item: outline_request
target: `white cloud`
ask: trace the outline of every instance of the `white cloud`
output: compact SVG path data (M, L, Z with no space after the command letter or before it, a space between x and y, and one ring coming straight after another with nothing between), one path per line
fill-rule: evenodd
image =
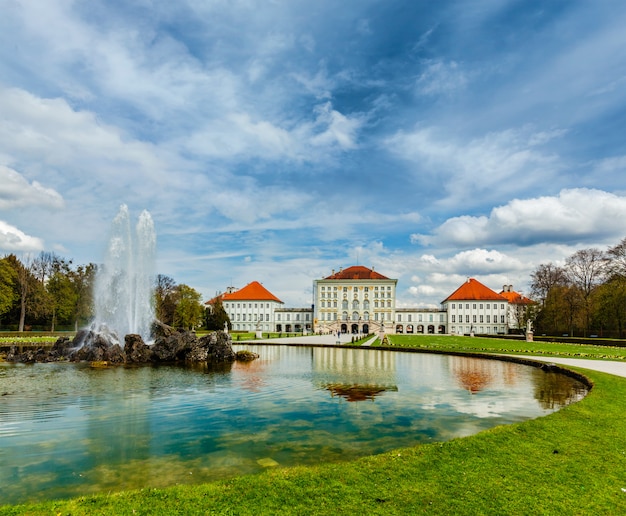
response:
M39 251L44 249L44 243L42 239L25 234L24 232L13 226L1 220L0 221L0 250L8 252L26 252Z
M626 155L621 155L602 159L593 164L594 172L599 175L614 174L626 174Z
M528 245L544 242L583 242L622 238L624 231L623 221L626 217L626 197L598 190L580 189L563 189L556 197L541 197L523 200L515 199L504 205L493 208L488 216L461 216L451 218L435 229L431 235L411 235L412 241L430 245L450 245L465 246L469 245L504 244Z
M30 182L19 173L12 169L0 164L0 210L6 210L19 207L28 206L37 206L47 208L61 208L65 205L62 196L52 188L48 188L44 186L37 181Z
M336 145L343 150L353 149L357 147L357 138L358 132L364 123L364 118L359 116L347 116L333 109L331 103L328 103L318 106L316 110L318 115L315 124L316 128L321 128L321 131L311 137L311 143L316 147L324 146L333 147Z
M468 80L466 73L461 68L457 62L453 61L445 62L441 60L433 60L425 63L425 68L418 78L416 82L417 89L420 94L429 96L438 95L449 95L463 89L467 86Z
M447 261L447 266L450 271L454 273L481 274L492 274L496 272L507 271L521 268L521 263L515 258L510 257L496 250L489 250L478 248L460 252Z
M19 89L0 89L0 111L4 114L0 123L0 151L7 155L21 158L26 155L29 160L46 166L64 168L64 177L72 176L82 179L91 179L95 175L102 175L108 179L129 179L128 168L133 168L133 176L149 171L150 178L154 180L163 168L156 154L160 154L152 145L128 138L122 131L115 127L106 125L99 121L95 114L88 111L76 111L62 98L41 98Z
M389 150L397 156L414 164L417 173L435 176L447 192L447 197L441 199L440 204L448 206L462 203L466 206L488 199L507 197L511 194L538 184L545 184L559 169L560 165L554 153L542 151L541 146L563 134L562 130L534 131L529 127L490 133L466 142L443 136L441 130L429 126L407 133L401 131L386 140Z

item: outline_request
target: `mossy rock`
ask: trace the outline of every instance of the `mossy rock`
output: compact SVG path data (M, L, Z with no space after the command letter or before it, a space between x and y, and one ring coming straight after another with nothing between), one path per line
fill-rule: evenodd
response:
M255 353L248 350L239 350L241 351L237 351L235 356L235 360L245 362L249 362L259 358L259 355Z

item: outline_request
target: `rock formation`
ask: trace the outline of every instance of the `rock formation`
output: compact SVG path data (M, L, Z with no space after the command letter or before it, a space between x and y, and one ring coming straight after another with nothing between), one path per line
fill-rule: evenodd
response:
M190 362L191 363L205 362L215 364L232 362L238 359L233 349L230 335L222 331L217 331L199 338L193 332L178 330L156 321L152 329L155 344L147 345L139 334L129 334L125 336L123 349L114 335L87 330L81 330L72 341L66 337L59 338L50 351L42 349L30 350L20 353L13 347L7 356L7 361L20 362L44 362L64 360L73 361L86 361L99 364L137 364ZM246 356L246 361L251 358Z

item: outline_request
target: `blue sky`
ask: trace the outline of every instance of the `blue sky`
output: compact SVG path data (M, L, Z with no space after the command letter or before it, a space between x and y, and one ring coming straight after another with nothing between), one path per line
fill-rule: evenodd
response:
M0 254L53 251L78 263L102 262L110 223L123 202L136 220L143 208L151 212L157 230L158 271L197 289L207 299L231 284L239 288L256 279L292 307L311 303L311 281L358 262L399 280L398 306L436 306L469 275L498 290L506 283L527 294L530 274L539 263L561 262L579 248L615 246L626 234L626 7L621 0L578 1L480 0L444 1L346 0L342 2L286 0L72 1L0 0Z

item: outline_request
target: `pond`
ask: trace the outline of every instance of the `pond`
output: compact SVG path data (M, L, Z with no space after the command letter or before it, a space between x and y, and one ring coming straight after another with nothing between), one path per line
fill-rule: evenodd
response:
M181 483L196 483L259 472L267 468L348 460L397 448L475 434L485 429L545 415L585 396L587 386L568 376L514 363L467 357L348 348L273 346L234 346L260 353L260 358L250 363L235 363L219 369L171 366L97 369L85 364L54 363L29 365L0 363L0 505L145 487L160 487Z

